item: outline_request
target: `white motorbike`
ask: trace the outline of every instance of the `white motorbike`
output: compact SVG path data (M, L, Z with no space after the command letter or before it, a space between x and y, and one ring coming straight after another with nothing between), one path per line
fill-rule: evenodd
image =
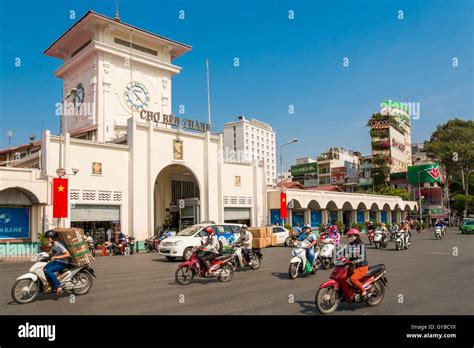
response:
M260 249L252 248L248 255L248 257L244 255L243 249L241 243L237 243L232 246L232 253L234 257L230 262L232 266L234 271L238 268L243 268L249 266L253 270L257 270L261 265L263 257Z
M408 248L411 244L411 237L410 233L406 233L406 234L402 231L401 230L396 232L396 236L395 245L397 251L401 250L402 249L408 249Z
M326 270L330 268L334 261L335 252L335 248L334 239L330 238L325 238L322 242L322 246L319 255L319 259L323 268Z
M20 304L30 303L36 300L37 296L41 293L47 294L52 292L52 288L48 281L44 272L44 268L48 264L49 254L45 252L40 252L35 259L36 263L30 268L29 272L18 277L11 290L11 295L14 301ZM61 283L61 287L66 291L70 291L76 295L83 295L88 293L93 285L92 276L95 276L94 270L87 265L75 267L71 265L68 268L58 273L58 279Z
M292 257L290 261L289 271L289 275L290 279L296 279L299 273L305 273L305 268L307 261L306 253L307 247L310 243L301 241L297 241L293 244ZM313 263L311 266L311 274L315 274L317 272L318 268L320 250L318 246L315 249L315 255Z
M434 231L435 237L438 241L439 240L441 239L443 235L442 228L438 226L436 227L435 227Z
M373 240L375 248L384 247L384 248L388 246L388 244L387 237L382 229L376 229L374 233L374 238Z

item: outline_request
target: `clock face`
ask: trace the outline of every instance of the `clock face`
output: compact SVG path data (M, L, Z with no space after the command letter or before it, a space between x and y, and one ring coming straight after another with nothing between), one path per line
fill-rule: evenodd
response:
M138 111L144 110L148 105L150 100L148 91L144 85L138 82L130 82L126 87L124 94L127 105L131 108Z
M84 101L85 93L84 87L82 83L80 83L75 87L77 91L75 95L74 94L73 103L75 108L77 108L81 106Z

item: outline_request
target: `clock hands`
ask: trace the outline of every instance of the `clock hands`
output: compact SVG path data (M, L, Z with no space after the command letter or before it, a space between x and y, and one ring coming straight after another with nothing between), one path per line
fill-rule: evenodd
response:
M136 99L139 99L141 103L144 103L142 99L137 93L136 91L132 89L133 94L138 98Z

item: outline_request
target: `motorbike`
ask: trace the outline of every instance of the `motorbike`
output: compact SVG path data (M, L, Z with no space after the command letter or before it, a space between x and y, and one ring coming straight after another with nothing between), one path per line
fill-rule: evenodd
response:
M308 261L306 255L306 250L309 243L301 241L295 241L292 252L292 259L290 260L289 271L289 275L290 279L296 279L299 273L305 273L306 264ZM315 274L318 269L320 249L319 247L315 247L315 255L313 265L311 265L311 274Z
M390 233L390 241L394 241L396 238L396 234L398 230L398 228L394 226L392 228L391 226Z
M21 275L12 286L11 293L12 299L19 304L24 304L34 302L40 293L47 294L52 293L52 288L47 279L44 270L50 258L49 254L45 252L40 252L34 259L35 263L30 269L28 273ZM78 296L87 294L91 289L93 282L92 277L96 277L94 270L87 265L79 266L70 265L62 271L58 272L58 278L64 290L69 291Z
M128 256L133 254L134 252L134 248L135 244L134 239L135 241L135 237L131 236L128 236L127 239L127 241L124 248L124 255Z
M333 263L335 251L335 248L334 239L328 237L323 239L322 238L321 244L322 244L318 257L322 266L325 270L329 269Z
M212 260L208 272L205 266L197 257L200 247L197 246L192 249L192 254L190 258L178 265L178 268L175 273L176 282L182 285L187 285L191 283L195 277L200 278L216 278L222 282L228 282L233 278L234 270L231 261L234 257L233 253L220 256Z
M369 244L372 245L373 243L375 231L374 229L368 229L367 236L368 236Z
M408 249L408 248L411 244L411 234L409 233L404 233L404 231L402 230L396 232L396 236L395 245L397 251L401 250L402 249Z
M439 240L442 238L442 228L439 226L435 226L434 232L435 236L436 239Z
M161 241L160 237L157 235L155 235L145 240L144 245L145 251L148 253L155 251L158 252L158 247Z
M361 295L360 290L348 281L353 272L353 262L346 258L339 258L336 262L336 267L333 271L329 280L321 284L315 296L315 305L322 314L330 314L334 312L342 301L350 304L353 302L359 303L364 302L371 307L379 305L383 300L385 292L385 288L388 284L385 274L386 274L385 266L382 264L373 265L368 267L368 272L360 281L367 292L367 297L365 300Z
M381 229L375 229L373 240L375 248L383 247L384 248L388 246L387 236L386 236L384 231Z
M93 239L91 238L89 239L87 239L88 248L93 257L97 256L96 255L96 250Z
M441 230L442 234L442 236L445 236L446 234L446 227L447 226L443 225Z
M239 267L242 268L249 266L253 270L257 270L261 266L261 262L263 258L261 251L261 249L253 248L251 250L247 256L244 252L241 243L236 244L232 245L232 255L234 256L230 261L234 271Z

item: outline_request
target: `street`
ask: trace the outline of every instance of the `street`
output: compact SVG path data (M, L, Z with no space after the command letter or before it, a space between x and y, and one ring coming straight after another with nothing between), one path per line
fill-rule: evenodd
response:
M245 270L236 272L231 282L223 284L215 279L196 279L188 287L175 284L174 275L178 262L171 262L155 253L112 257L97 257L92 266L96 272L97 277L89 294L76 297L71 301L69 295L40 295L36 302L24 305L14 303L10 295L11 287L18 276L28 271L31 262L0 262L0 314L16 315L47 314L61 315L74 314L216 314L246 315L250 314L319 315L313 301L319 284L328 279L331 271L319 270L317 274L290 280L288 276L288 268L292 248L274 247L263 250L264 258L261 268L257 271ZM463 235L457 229L449 229L443 240L435 240L432 230L413 234L413 244L408 250L396 251L392 241L386 249L376 249L372 246L367 246L369 264L384 263L387 268L388 287L381 306L370 308L363 304L349 305L341 304L334 315L379 315L408 314L413 315L474 314L474 235Z

